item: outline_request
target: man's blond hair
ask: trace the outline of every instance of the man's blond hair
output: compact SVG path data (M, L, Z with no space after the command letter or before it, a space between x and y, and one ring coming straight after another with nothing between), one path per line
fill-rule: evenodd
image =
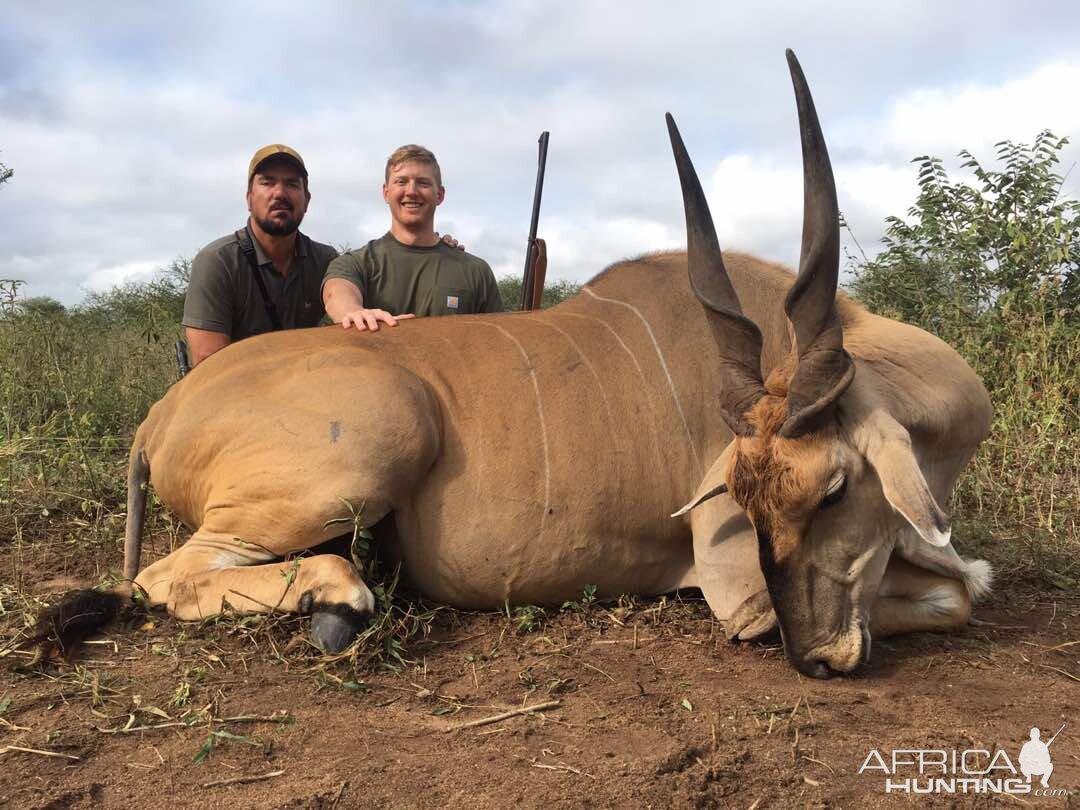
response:
M413 161L428 164L433 168L437 184L442 187L441 172L436 156L425 147L414 144L407 144L396 149L389 157L386 164L384 182L388 182L393 168L403 163Z

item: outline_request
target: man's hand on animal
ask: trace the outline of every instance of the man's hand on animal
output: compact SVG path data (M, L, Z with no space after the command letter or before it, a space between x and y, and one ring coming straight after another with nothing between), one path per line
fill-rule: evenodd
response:
M358 331L378 331L380 322L392 327L397 325L398 321L415 318L414 314L393 315L381 309L361 309L345 314L340 321L343 328L354 328Z
M345 329L354 328L359 331L378 331L380 322L395 327L399 320L414 318L414 313L393 314L381 308L364 306L363 296L358 287L350 281L339 278L326 279L324 286L324 301L328 315Z

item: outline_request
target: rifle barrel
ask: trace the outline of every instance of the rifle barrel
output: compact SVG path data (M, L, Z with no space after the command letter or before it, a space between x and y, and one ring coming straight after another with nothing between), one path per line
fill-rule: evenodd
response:
M525 310L529 309L532 300L533 280L533 268L535 260L535 245L545 172L549 138L549 131L543 131L538 140L538 168L530 224L523 277L521 302L520 309Z

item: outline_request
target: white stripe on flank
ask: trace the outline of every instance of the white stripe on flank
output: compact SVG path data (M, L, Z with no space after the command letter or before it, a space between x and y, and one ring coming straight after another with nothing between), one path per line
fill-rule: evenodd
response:
M476 320L475 324L489 326L499 331L514 343L526 364L536 396L537 409L540 423L545 476L544 487L544 503L537 540L542 537L550 504L550 494L551 484L550 471L549 448L545 419L536 372L527 353L521 343L511 334L507 330L496 324L481 320Z
M650 324L636 307L620 300L602 297L598 295L588 286L583 286L581 290L599 301L616 304L627 308L633 312L642 322L652 342L667 381L686 434L687 441L699 474L703 468L692 439L688 424L675 387L666 362Z
M562 315L581 318L599 323L609 331L630 358L644 383L646 378L642 369L636 357L632 351L617 332L606 322L593 316L588 316L570 312L558 313Z
M610 408L608 405L608 398L601 379L596 369L587 357L583 350L569 333L547 320L543 320L542 324L553 329L563 336L571 345L578 354L585 366L596 380L606 407L610 414Z
M634 353L612 326L602 319L594 316L590 316L569 312L559 312L560 316L574 317L598 323L610 333L629 357L644 385L647 385L648 381ZM652 438L657 460L658 467L663 468L665 461L661 451L659 438L655 430L650 430L649 434Z

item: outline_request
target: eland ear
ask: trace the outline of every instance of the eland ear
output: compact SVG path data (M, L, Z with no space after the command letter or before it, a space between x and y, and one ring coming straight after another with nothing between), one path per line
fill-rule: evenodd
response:
M915 456L908 431L887 413L877 409L859 428L860 448L877 474L887 501L918 533L929 544L939 547L948 545L951 535L950 520L936 502Z
M725 448L704 477L691 501L670 516L677 517L687 513L704 502L728 491L726 480L734 444L734 440Z

